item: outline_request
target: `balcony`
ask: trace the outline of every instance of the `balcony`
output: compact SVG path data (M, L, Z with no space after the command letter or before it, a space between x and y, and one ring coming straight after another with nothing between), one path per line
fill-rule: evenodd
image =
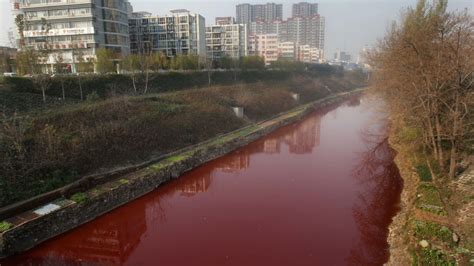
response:
M52 36L60 36L75 35L90 34L94 34L95 32L94 28L92 27L87 27L83 28L72 28L56 29L52 29L47 32L47 33L41 30L31 31L24 31L24 36L27 37L31 37Z
M92 0L64 0L56 1L58 0L52 1L52 0L48 2L36 3L20 3L20 9L31 9L44 7L63 6L79 4L91 4Z
M93 14L91 13L85 13L81 14L77 13L78 14L68 14L56 16L52 16L34 17L28 17L28 20L31 21L39 21L43 19L43 18L47 20L59 20L64 19L83 18L89 18L93 17Z

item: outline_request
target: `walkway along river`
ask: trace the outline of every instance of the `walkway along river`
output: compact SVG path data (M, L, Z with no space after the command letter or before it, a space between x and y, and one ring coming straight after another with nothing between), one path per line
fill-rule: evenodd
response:
M301 265L342 265L346 264L381 265L389 258L387 239L389 224L396 213L403 184L393 160L394 155L386 140L387 119L380 119L380 105L366 98L355 98L338 106L329 107L314 113L298 123L283 128L230 154L206 164L163 186L143 197L109 213L83 226L44 243L30 251L8 260L5 264L82 265Z

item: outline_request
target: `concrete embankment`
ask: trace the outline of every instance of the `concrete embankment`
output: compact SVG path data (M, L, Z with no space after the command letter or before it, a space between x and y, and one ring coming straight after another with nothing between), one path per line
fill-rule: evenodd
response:
M300 107L270 119L218 137L180 151L173 153L159 161L144 166L132 172L114 178L97 186L75 194L69 198L58 198L49 203L19 214L4 220L4 223L11 225L9 229L0 234L0 258L4 258L27 250L53 237L75 228L140 197L154 190L161 185L174 178L178 178L184 173L211 160L215 159L260 138L265 135L283 126L296 122L315 110L333 104L341 102L362 92L361 90L334 95Z

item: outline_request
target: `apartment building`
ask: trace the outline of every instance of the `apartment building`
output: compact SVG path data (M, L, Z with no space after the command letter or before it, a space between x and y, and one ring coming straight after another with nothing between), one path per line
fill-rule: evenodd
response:
M216 18L216 25L206 27L206 38L207 58L214 60L218 60L223 57L230 57L236 59L248 55L248 36L246 24L236 24L233 18L229 17L224 18Z
M290 18L282 23L280 27L279 37L282 42L293 42L299 45L309 45L324 51L325 35L325 18L321 16L317 15L310 17L294 17Z
M265 4L251 5L246 3L244 4L240 4L236 6L236 17L237 23L242 24L249 24L252 22L262 21L283 20L283 5L281 4L269 3Z
M298 61L315 64L316 63L323 63L324 61L324 57L323 50L313 47L309 45L303 45L298 47Z
M278 34L262 34L260 35L254 35L250 36L250 43L253 47L251 48L254 49L252 53L253 54L264 58L265 65L269 66L273 62L278 60L279 50Z
M293 4L292 9L292 17L311 17L319 14L318 11L318 4L316 3L301 2L299 3Z
M279 20L266 21L260 20L262 21L252 22L248 24L249 30L249 34L260 34L258 35L265 34L280 34L281 26L283 25L283 21Z
M155 52L162 53L170 57L177 55L193 55L206 56L206 33L205 20L203 16L184 9L170 10L170 14L165 16L153 15L147 12L134 12L129 19L131 53L138 53Z
M49 57L44 61L45 65L54 64L60 60L64 63L72 65L71 71L75 72L75 62L79 61L79 56L86 60L92 60L98 48L106 48L112 50L119 55L126 55L130 53L128 18L127 12L132 7L127 0L12 0L14 19L21 18L25 26L23 31L17 35L20 50L25 47L48 51Z
M279 13L279 9L276 4L258 5L241 4L237 6L237 20L248 25L248 30L250 35L258 35L277 34L280 42L286 43L293 42L298 46L305 45L309 45L320 50L324 50L325 34L325 18L318 14L318 3L301 2L293 5L293 10L292 17L285 20L283 20ZM271 15L266 16L262 15L264 7L268 10ZM278 13L275 17L272 13Z
M278 45L278 57L281 59L289 60L293 61L297 61L298 59L298 46L293 42L279 42Z

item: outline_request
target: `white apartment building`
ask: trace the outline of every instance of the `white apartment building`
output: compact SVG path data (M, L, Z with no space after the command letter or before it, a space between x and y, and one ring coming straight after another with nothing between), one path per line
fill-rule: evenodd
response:
M293 42L279 42L278 47L279 49L278 54L279 52L279 58L288 60L297 61L298 59L298 46Z
M12 0L14 19L23 18L24 30L17 35L20 50L25 47L48 51L49 57L43 62L47 65L58 63L58 59L65 64L70 64L72 72L75 72L75 64L79 59L90 60L95 58L96 48L106 48L112 50L119 56L129 54L130 50L129 43L129 32L127 11L131 6L128 0Z
M223 57L229 57L237 59L248 55L248 36L246 24L235 24L233 18L216 18L216 25L206 27L206 38L207 58L214 60L218 60Z
M279 49L278 34L263 34L261 35L254 35L249 38L253 39L250 42L255 50L254 54L263 58L264 58L265 64L267 66L271 65L271 63L278 60Z
M143 53L152 51L165 54L170 57L177 55L193 55L206 56L206 35L205 20L203 16L196 14L184 9L180 9L170 11L170 15L161 16L153 15L147 12L134 12L129 19L130 35L130 44L132 53Z
M298 60L302 62L309 63L323 63L324 61L324 57L323 50L313 47L309 45L303 45L298 47Z

